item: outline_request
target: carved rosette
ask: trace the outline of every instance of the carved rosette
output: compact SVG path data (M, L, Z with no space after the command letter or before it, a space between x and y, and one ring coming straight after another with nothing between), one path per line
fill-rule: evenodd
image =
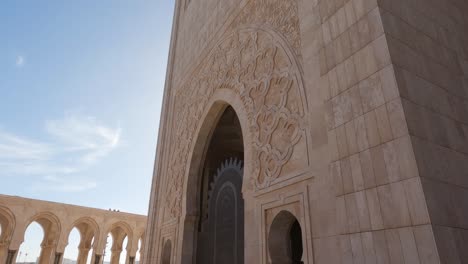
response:
M248 117L248 124L252 139L251 146L255 157L253 171L247 173L253 177L257 189L268 187L281 176L285 165L289 162L296 146L301 139L305 140L304 108L305 104L302 99L302 81L299 68L292 55L284 46L280 38L271 31L255 28L241 30L231 35L218 44L191 79L183 86L175 92L174 118L178 121L173 123L172 151L170 155L169 174L170 179L166 189L166 205L172 217L180 215L183 184L187 166L189 152L193 142L194 134L211 97L216 90L221 88L233 90L241 99Z

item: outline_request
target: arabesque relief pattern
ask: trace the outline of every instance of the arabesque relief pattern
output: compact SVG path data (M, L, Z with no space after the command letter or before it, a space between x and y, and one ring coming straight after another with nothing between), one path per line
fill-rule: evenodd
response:
M260 189L270 186L274 180L280 177L284 166L289 162L297 144L306 137L305 128L305 104L302 99L301 93L303 87L300 69L294 58L297 54L287 52L282 39L272 31L258 27L252 27L239 30L226 38L215 47L193 76L180 89L174 90L173 95L177 99L173 110L178 119L174 124L172 141L173 147L170 154L169 173L170 177L166 188L166 208L170 216L174 217L180 215L183 184L189 152L193 142L195 132L210 99L216 90L221 88L233 90L241 99L245 110L248 116L248 129L252 136L251 146L254 154L254 171L249 173L253 176L255 188ZM298 24L285 22L292 15L285 12L284 16L275 16L284 31L290 36L294 35L291 31ZM281 1L282 4L271 5L279 9L284 4L288 5L287 11L294 5L292 1ZM240 14L240 20L249 16ZM259 16L263 13L256 11Z

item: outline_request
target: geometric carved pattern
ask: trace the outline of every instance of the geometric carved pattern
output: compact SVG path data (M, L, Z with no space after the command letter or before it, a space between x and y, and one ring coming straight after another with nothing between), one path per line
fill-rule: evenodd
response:
M192 145L195 131L210 98L216 90L221 88L230 89L239 95L248 115L249 129L253 139L251 146L255 157L253 169L249 174L254 176L256 188L261 189L270 186L272 181L280 177L284 166L290 159L296 145L301 139L305 139L305 125L303 96L301 92L303 88L302 79L299 68L292 55L283 47L279 38L269 31L257 28L242 29L231 35L218 44L191 79L174 93L175 99L174 114L179 122L174 122L172 144L168 168L169 180L166 189L166 206L171 217L179 216L181 208L182 190L189 150Z

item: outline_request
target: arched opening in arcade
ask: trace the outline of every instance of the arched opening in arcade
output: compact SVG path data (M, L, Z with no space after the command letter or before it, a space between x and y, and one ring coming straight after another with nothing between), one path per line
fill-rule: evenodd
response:
M239 119L233 107L223 103L217 103L210 110L198 136L189 173L189 179L187 193L187 216L194 217L196 221L187 221L184 236L193 238L193 244L184 249L189 251L196 255L196 262L210 264L218 263L233 264L244 263L244 203L242 195L244 148L242 131Z
M124 227L118 225L111 229L111 230L108 234L107 238L105 251L104 256L104 262L108 262L111 264L123 264L127 263L128 254L127 249L129 241L129 231Z
M86 264L92 264L93 255L94 253L94 249L95 237L93 237L91 241L91 248L88 253L87 256L86 260ZM80 254L78 257L79 258Z
M60 231L60 225L57 217L49 213L41 213L31 219L30 223L27 228L24 235L24 241L17 253L16 261L19 262L32 261L40 264L45 263L54 263L62 259L62 253L55 252L59 237Z
M97 224L91 220L86 219L80 220L74 224L74 227L71 231L68 238L68 244L65 250L64 255L64 260L71 260L76 261L77 264L86 264L91 263L93 247L94 245L94 239L97 232Z
M77 263L78 257L79 245L82 238L80 232L75 226L71 231L68 238L68 243L65 249L63 260L65 262L70 262L72 261ZM79 263L82 264L84 263Z
M69 234L68 240L68 244L65 250L64 255L64 259L76 261L77 264L84 264L91 263L94 240L98 230L98 226L96 222L89 218L85 217L78 220L73 224L73 227Z
M138 241L138 248L136 252L135 259L135 264L136 264L140 263L141 257L142 252L143 254L143 238L140 238Z
M108 233L107 237L106 235L105 249L103 255L103 262L106 263L110 263L111 259L112 251L113 239L111 233Z
M58 219L50 213L45 213L37 216L32 219L31 224L29 224L24 235L24 240L17 254L17 262L33 261L41 264L44 263L54 263L62 259L62 253L55 252L59 237L60 231L60 225Z
M36 222L32 222L27 228L24 236L24 240L19 249L17 253L16 263L32 262L36 263L39 259L41 252L41 244L45 238L44 237L44 230L40 224Z
M268 236L268 248L270 260L272 264L303 264L303 248L302 229L300 223L294 215L287 211L281 211L274 219L271 225Z
M127 247L128 245L128 236L125 236L125 237L122 244L122 253L120 254L119 263L120 264L126 264L126 260L128 257Z

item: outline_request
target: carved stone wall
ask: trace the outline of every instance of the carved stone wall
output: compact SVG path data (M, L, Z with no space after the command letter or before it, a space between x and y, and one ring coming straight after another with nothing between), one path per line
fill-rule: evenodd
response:
M198 165L204 154L201 146L210 134L207 127L214 123L220 102L231 105L239 117L244 143L245 170L243 187L245 231L245 263L269 263L272 259L268 247L269 226L273 215L282 209L292 213L300 224L304 249L302 261L306 263L441 263L463 263L463 249L467 243L465 204L467 195L463 162L466 158L466 103L468 66L465 46L467 19L460 10L468 10L468 5L460 1L382 0L191 0L188 6L179 7L174 28L163 118L163 138L160 146L151 208L158 216L150 216L152 244L148 263L159 263L164 235L173 233L174 263L191 263L196 247L196 226L198 219L196 203Z
M187 161L197 128L210 98L218 88L230 89L240 96L249 119L248 127L253 136L251 144L255 157L255 171L250 172L255 180L253 185L260 189L270 186L282 176L292 176L297 168L302 168L308 165L307 157L302 156L306 152L306 128L304 95L301 68L298 63L300 39L298 35L297 6L294 1L281 0L262 5L255 4L252 0L238 16L237 21L230 26L231 32L219 42L185 82L171 91L172 98L176 98L172 114L178 120L172 122L171 150L167 175L171 176L166 186L165 220L181 214L182 189L187 167ZM235 27L249 23L249 26ZM301 149L297 150L297 144Z
M175 55L177 63L173 65L174 69L174 74L178 76L185 76L191 72L199 63L200 59L204 57L213 44L219 40L225 33L231 31L237 27L255 24L261 25L268 24L282 32L290 42L298 54L300 54L300 41L298 27L297 5L296 1L286 0L281 1L275 0L260 1L242 0L190 0L189 5L185 0L180 3L181 6L178 18L178 29L179 33L176 47L177 51Z

